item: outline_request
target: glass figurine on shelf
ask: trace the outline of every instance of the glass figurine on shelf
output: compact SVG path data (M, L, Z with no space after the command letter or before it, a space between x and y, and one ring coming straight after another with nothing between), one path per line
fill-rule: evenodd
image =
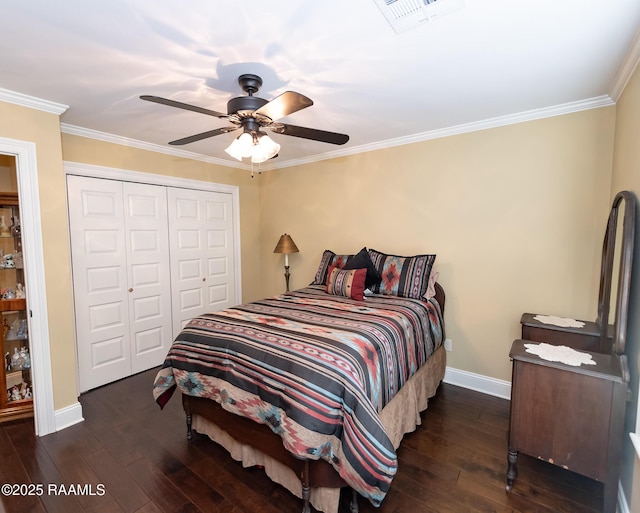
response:
M15 370L20 370L24 369L25 359L21 354L17 347L14 348L14 353L12 356L12 369Z
M26 319L19 319L15 322L19 323L16 332L17 330L17 338L21 339L25 339L28 338L28 331Z
M15 265L14 258L13 254L7 254L3 256L4 260L4 268L15 268Z
M19 387L16 385L12 387L11 392L11 396L10 400L13 401L17 401L21 399Z
M25 293L23 285L21 283L17 283L16 288L15 297L18 298L25 298Z
M14 340L18 338L18 336L15 327L15 323L13 323L14 325L9 327L9 329L5 334L5 340Z
M29 369L31 365L30 357L28 349L24 345L21 349L20 354L21 357L24 362L23 367L23 369Z
M20 236L21 232L20 220L17 216L13 216L15 217L12 217L12 224L10 228L11 233L15 236Z

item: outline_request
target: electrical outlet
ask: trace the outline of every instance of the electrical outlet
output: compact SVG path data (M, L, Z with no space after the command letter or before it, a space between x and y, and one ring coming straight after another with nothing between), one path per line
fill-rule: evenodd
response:
M452 351L452 340L450 339L445 339L444 344L445 350L448 351Z

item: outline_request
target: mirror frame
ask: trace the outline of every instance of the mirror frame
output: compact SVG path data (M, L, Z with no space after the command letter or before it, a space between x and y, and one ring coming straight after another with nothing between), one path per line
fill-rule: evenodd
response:
M624 210L622 231L621 236L620 257L613 329L613 336L611 352L621 356L625 350L627 330L628 312L634 246L635 230L636 197L630 191L621 191L615 196L609 216L603 244L600 284L598 303L598 317L596 322L600 332L600 347L606 347L609 336L609 320L613 279L614 261L616 253L616 239L621 207L624 201Z

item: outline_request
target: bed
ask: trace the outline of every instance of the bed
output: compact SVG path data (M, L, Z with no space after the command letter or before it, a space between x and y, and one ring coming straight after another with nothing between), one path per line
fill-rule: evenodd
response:
M364 249L356 255L338 255L326 249L311 286L193 318L176 338L154 383L154 396L161 408L179 389L187 417L188 437L195 431L210 437L246 466L261 465L269 477L303 499L303 512L310 512L310 504L320 512L337 513L341 487L352 488L351 512L356 512L358 494L379 506L387 492L397 469L396 451L404 435L420 424L420 414L444 377L445 365L443 310L445 293L431 272L435 255L397 256Z

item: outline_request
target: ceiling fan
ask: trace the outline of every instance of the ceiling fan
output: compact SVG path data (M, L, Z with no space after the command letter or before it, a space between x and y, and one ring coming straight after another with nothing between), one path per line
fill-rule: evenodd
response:
M252 157L252 162L261 162L277 155L280 146L272 142L260 128L267 128L275 133L339 145L345 144L349 139L349 135L276 122L281 118L313 105L313 101L304 95L291 91L287 91L269 101L254 95L262 85L262 80L258 75L244 74L238 78L238 83L247 95L230 99L227 103L227 114L157 96L145 95L139 97L144 100L208 115L228 120L231 125L186 137L169 142L170 145L183 145L234 131L242 128L243 132L226 151L239 160L243 157ZM268 148L263 152L251 152L251 148L256 149L260 147ZM266 146L271 143L270 149Z

